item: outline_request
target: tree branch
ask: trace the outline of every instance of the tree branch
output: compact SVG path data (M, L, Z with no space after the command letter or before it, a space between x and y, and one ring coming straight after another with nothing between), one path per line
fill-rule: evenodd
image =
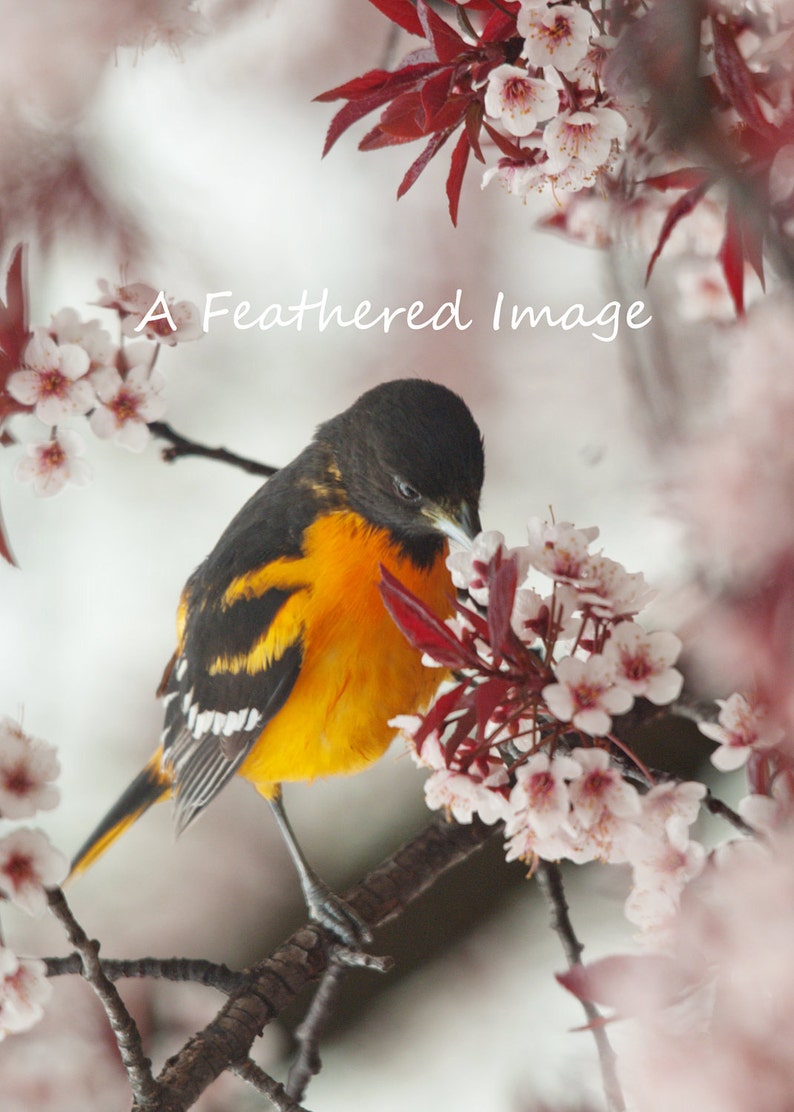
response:
M267 1025L310 983L319 979L328 966L327 936L316 926L303 927L266 960L250 969L248 986L235 990L215 1018L167 1062L157 1081L161 1095L159 1105L136 1101L135 1112L185 1112L224 1070L241 1066L248 1058L251 1045ZM375 928L397 915L450 868L467 858L502 827L488 827L478 821L464 827L438 818L343 897L368 926Z
M332 958L321 979L310 1008L296 1033L299 1045L299 1053L289 1072L286 1088L287 1095L296 1101L302 1100L311 1078L321 1071L321 1062L319 1051L319 1044L338 998L345 971L350 968Z
M191 982L214 988L228 996L248 981L245 973L229 969L226 965L215 963L202 959L175 958L165 959L145 957L137 959L102 959L102 969L108 980L114 982L120 979L149 977L177 982ZM76 952L66 956L45 958L48 977L82 973L82 957Z
M163 449L162 456L165 461L172 462L179 458L189 456L199 456L230 464L252 474L268 477L272 476L279 468L235 454L224 448L211 448L184 437L178 433L166 422L155 421L149 423L148 427L153 436L169 441L171 446Z
M549 907L551 926L560 939L569 967L580 965L584 947L575 934L569 915L569 908L565 894L561 871L558 865L540 860L534 874ZM588 1001L581 1001L597 1047L607 1105L610 1112L625 1112L625 1102L617 1077L615 1055L601 1021L601 1016L596 1006Z
M145 1057L139 1031L115 987L105 974L99 958L99 944L89 938L74 917L60 888L47 889L47 898L50 909L63 926L69 940L81 957L81 974L91 986L104 1007L124 1064L136 1102L148 1107L158 1107L153 1102L158 1097L159 1087L152 1077L150 1061Z
M288 1096L283 1085L273 1079L249 1058L242 1063L231 1067L231 1071L269 1099L278 1112L309 1112Z

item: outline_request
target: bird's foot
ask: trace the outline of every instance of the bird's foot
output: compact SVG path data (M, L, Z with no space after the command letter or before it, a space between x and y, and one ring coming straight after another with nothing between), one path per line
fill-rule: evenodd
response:
M370 954L363 948L372 941L372 933L351 906L314 877L312 883L305 893L310 917L332 935L335 942L332 952L335 961L342 965L369 968L384 972L391 967L392 959L378 957Z

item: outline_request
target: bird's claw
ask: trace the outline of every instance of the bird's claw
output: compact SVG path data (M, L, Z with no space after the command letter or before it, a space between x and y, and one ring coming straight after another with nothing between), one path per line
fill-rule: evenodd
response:
M372 941L372 933L353 909L342 899L318 881L306 895L309 912L312 919L331 933L344 949L352 952L361 951L364 946Z

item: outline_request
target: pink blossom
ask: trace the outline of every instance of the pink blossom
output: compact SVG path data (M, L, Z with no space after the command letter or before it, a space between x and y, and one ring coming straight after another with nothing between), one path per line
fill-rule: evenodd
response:
M485 189L490 182L494 180L506 189L509 194L524 197L531 191L540 191L547 180L542 167L525 163L520 163L508 158L501 158L495 167L491 167L485 170L481 182L481 188ZM541 147L540 140L536 146ZM523 145L530 146L531 142Z
M51 783L58 776L60 769L53 747L24 733L18 723L7 716L0 720L0 816L12 819L28 818L38 810L51 809L57 805L59 798L58 789Z
M59 884L65 877L68 870L66 858L52 846L46 835L40 831L23 828L12 832L0 840L0 891L31 914L38 914L46 905L45 887Z
M52 993L52 987L46 975L46 964L41 960L19 958L8 948L0 946L0 1040L10 1033L18 1033L29 1029L40 1020L43 1014L43 1006L49 999Z
M633 868L633 888L627 900L625 911L628 920L645 929L658 929L666 924L678 910L681 894L686 886L702 872L706 859L706 851L700 843L690 840L686 824L667 821L663 834L637 830L629 845L628 858Z
M649 1112L696 1109L700 1112L746 1112L750 1109L788 1112L794 1087L794 1059L790 1051L794 1034L794 965L789 959L790 941L794 932L793 840L790 831L771 836L769 853L763 861L756 855L735 855L723 868L706 870L696 882L697 898L685 901L673 924L667 951L681 972L699 969L704 985L695 1009L662 1010L639 1026L631 1051L631 1088L628 1103Z
M498 552L506 553L503 534L494 530L481 532L474 540L470 549L458 549L450 553L447 559L447 566L451 574L453 584L460 589L468 591L474 601L482 605L487 605L489 594L487 575L490 562Z
M544 687L542 694L551 713L561 721L572 722L573 726L594 737L601 737L611 730L611 715L625 713L633 705L633 696L626 689L615 685L613 667L600 656L593 656L585 661L570 657L563 658L554 668L557 682Z
M597 527L578 529L568 522L550 524L538 518L532 518L528 523L528 540L527 549L532 566L557 580L578 581L589 561L589 545L600 535Z
M45 440L32 441L26 445L27 457L18 461L14 469L14 474L18 481L32 483L35 493L40 496L48 497L59 493L68 482L83 486L91 480L92 468L82 457L84 453L84 442L78 434L61 428L56 434Z
M517 29L525 41L522 54L533 67L553 66L562 73L566 73L575 67L587 54L590 44L590 36L596 29L590 13L578 5L562 4L551 6L543 0L524 1L517 15Z
M605 810L620 818L639 817L641 808L639 795L635 788L626 781L618 770L611 766L609 754L604 750L596 747L584 748L580 747L573 750L569 756L581 767L581 774L571 783L570 790L572 808L576 818L586 830L600 819Z
M144 337L157 342L172 346L179 342L198 339L203 334L200 313L197 306L187 301L173 302L152 287L142 283L134 283L120 287L112 287L104 280L100 280L99 284L102 295L96 304L117 310L122 320L122 333L129 338L138 339ZM151 314L152 319L142 328L143 321Z
M699 815L701 803L706 794L706 786L698 782L668 782L655 785L641 797L641 812L640 825L646 832L661 836L666 830L669 822L680 823L690 826L695 822Z
M431 810L443 809L460 823L470 823L475 813L488 825L506 818L507 810L507 801L503 793L498 790L507 781L504 765L494 763L492 773L483 779L477 779L469 774L446 769L433 772L426 782L424 788L426 803Z
M580 594L580 605L587 605L592 614L604 618L627 617L637 613L655 597L656 592L648 586L642 573L628 573L620 563L602 555L593 555L583 564L580 578L576 584Z
M578 597L574 589L567 585L558 583L549 597L543 597L532 589L522 588L516 591L511 619L511 624L514 631L522 640L529 644L538 638L556 640L575 637L581 624L579 620L573 619L573 615L578 606Z
M470 548L454 550L447 558L447 566L450 571L453 583L458 587L469 592L474 601L487 607L489 596L488 571L493 558L500 554L503 559L514 558L517 562L518 583L524 582L528 569L528 557L523 548L509 549L505 547L503 534L497 531L483 531L474 540Z
M94 411L90 419L90 425L95 434L102 438L113 438L116 442L134 451L142 451L149 439L148 422L158 420L164 415L166 408L165 402L159 395L165 384L162 376L143 365L133 366L124 379L114 368L102 368L92 376L97 395L101 403Z
M116 353L116 349L109 332L102 328L98 320L83 321L73 308L64 308L54 315L48 331L59 345L74 344L84 349L90 358L90 370L113 363Z
M750 794L739 801L737 808L739 815L753 828L767 834L779 829L791 822L794 805L794 785L791 772L784 772L774 778L769 795Z
M52 426L69 417L85 414L94 405L94 393L90 381L84 377L89 369L90 360L86 351L80 346L70 343L60 345L42 328L36 328L23 354L24 369L9 375L6 388L13 398L24 405L35 407L35 414L43 423Z
M582 768L579 763L562 754L556 754L552 757L543 752L530 757L526 763L519 766L516 772L516 783L511 793L510 802L511 812L524 813L527 821L537 834L544 837L557 831L568 814L570 807L570 797L566 781L574 779L582 774Z
M524 68L505 64L494 69L489 76L485 97L485 113L493 119L500 120L506 131L518 137L530 135L540 121L548 120L558 110L559 94L547 81L529 76Z
M605 805L587 825L581 821L581 814L574 809L562 832L569 842L565 856L577 864L583 864L594 860L612 864L622 864L628 860L628 849L636 833L635 815L629 802L633 788L627 784L626 810L632 809L630 814L622 814Z
M765 708L756 703L752 703L741 694L735 693L726 700L716 700L720 708L717 724L705 722L698 724L700 731L707 737L719 743L719 748L711 754L711 762L722 771L732 771L745 764L752 750L774 747L782 739L783 731L768 719Z
M626 131L626 122L622 115L613 109L598 107L592 107L585 111L563 111L549 122L544 130L543 139L549 158L549 172L561 173L575 160L590 172L605 166L613 152L613 143L623 137Z
M683 676L672 665L679 655L682 645L678 637L667 631L648 633L634 622L622 621L614 627L603 653L603 657L614 666L616 683L630 692L635 697L643 696L656 705L663 705L671 702L677 698L683 685Z

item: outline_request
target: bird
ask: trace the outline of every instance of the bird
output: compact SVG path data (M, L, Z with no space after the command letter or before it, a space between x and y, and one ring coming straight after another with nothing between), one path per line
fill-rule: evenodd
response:
M363 393L349 408L318 426L308 446L264 483L233 518L211 551L188 578L178 603L176 645L157 692L164 705L163 731L155 753L75 855L70 876L80 875L155 802L171 798L176 832L182 834L235 775L249 781L269 803L296 868L310 917L344 945L355 947L370 939L368 930L347 904L324 884L305 857L284 808L282 784L362 771L384 753L396 733L388 720L427 708L446 673L427 666L388 614L379 589L383 567L443 620L453 614L455 591L446 563L450 541L469 547L480 530L479 506L484 474L483 437L463 398L439 383L416 377L383 382Z

